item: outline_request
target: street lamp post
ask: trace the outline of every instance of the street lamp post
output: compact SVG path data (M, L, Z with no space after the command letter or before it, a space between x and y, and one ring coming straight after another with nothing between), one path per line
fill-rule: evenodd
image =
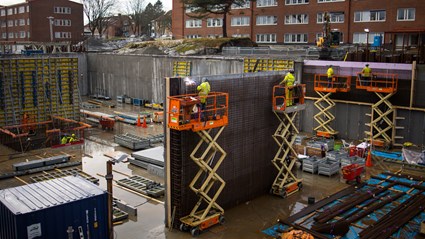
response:
M50 39L52 43L53 41L53 27L52 29L54 17L50 16L46 18L49 19L50 31Z
M369 50L368 46L369 42L368 44L369 40L369 30L367 27L366 29L364 29L365 34L366 32L366 61L369 61Z

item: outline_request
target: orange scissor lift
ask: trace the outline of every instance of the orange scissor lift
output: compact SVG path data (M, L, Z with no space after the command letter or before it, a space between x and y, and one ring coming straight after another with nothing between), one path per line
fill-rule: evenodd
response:
M302 188L302 179L299 179L293 174L292 169L298 159L297 157L297 153L293 146L297 135L299 132L296 126L295 121L299 111L304 110L306 106L304 102L305 90L306 89L305 84L299 84L301 85L289 86L276 85L273 89L273 111L280 122L280 123L273 136L274 139L279 146L278 151L272 161L278 172L271 188L270 193L280 196L284 198L298 191ZM290 90L292 94L288 94Z
M315 74L314 79L314 89L320 97L314 104L319 111L318 113L314 115L314 118L319 125L313 129L316 131L317 136L329 138L339 133L330 126L331 122L335 119L335 117L330 110L336 105L334 101L329 97L334 93L339 92L350 92L351 76L334 76L329 82L326 74Z
M365 132L368 141L373 145L380 147L393 143L392 141L393 131L396 127L394 122L395 110L389 99L397 92L398 82L398 74L378 73L373 73L369 80L361 77L361 73L357 73L356 84L356 88L365 90L369 92L373 92L380 98L376 103L371 106L372 110L370 115L371 119L370 123L365 124L371 129Z
M224 209L215 202L225 186L225 181L216 173L227 154L217 142L217 140L224 129L228 124L228 93L214 92L210 92L207 98L206 110L200 110L199 106L200 102L198 95L194 94L181 95L168 97L169 102L168 121L168 128L181 131L191 130L199 135L200 140L191 153L190 157L197 165L199 169L195 176L189 185L190 189L200 198L188 216L180 218L181 223L180 230L185 231L190 231L193 236L197 236L204 230L219 223L224 224ZM210 191L214 187L215 191Z

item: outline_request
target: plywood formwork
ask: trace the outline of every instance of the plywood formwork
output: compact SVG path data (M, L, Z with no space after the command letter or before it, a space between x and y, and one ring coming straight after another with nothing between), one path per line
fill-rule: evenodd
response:
M21 124L41 122L50 120L50 115L61 116L65 118L78 120L79 114L78 67L78 58L68 57L53 57L19 58L0 59L0 127Z

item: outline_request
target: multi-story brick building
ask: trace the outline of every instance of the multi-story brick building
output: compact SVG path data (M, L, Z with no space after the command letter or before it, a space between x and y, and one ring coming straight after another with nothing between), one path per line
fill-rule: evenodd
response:
M26 0L26 2L7 6L0 6L0 41L7 42L59 42L66 41L77 42L82 40L83 36L83 5L72 1L64 0Z
M314 43L322 35L324 22L323 16L326 11L330 14L331 29L337 29L342 32L342 43L365 43L367 36L372 43L375 35L385 36L385 32L415 31L419 34L410 34L408 39L404 38L404 41L415 42L420 36L424 37L425 27L425 0L420 0L258 0L245 3L245 6L232 7L231 14L227 14L227 36L246 36L258 43L280 43L291 44ZM222 36L223 15L212 15L204 19L189 18L190 8L185 8L180 0L173 0L172 23L173 37L178 38L217 37ZM365 29L369 29L369 33L365 33ZM386 42L391 41L388 36Z

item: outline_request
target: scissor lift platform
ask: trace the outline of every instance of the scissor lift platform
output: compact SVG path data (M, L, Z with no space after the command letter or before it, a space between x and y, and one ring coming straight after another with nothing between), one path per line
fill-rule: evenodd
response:
M345 93L350 91L351 87L351 76L337 76L332 77L332 80L328 80L327 75L323 74L316 74L314 77L314 89L320 97L314 104L319 111L314 117L314 118L319 125L313 129L316 131L317 136L330 138L338 134L338 131L334 130L330 125L335 118L331 111L331 109L337 104L329 97L334 93L341 92Z
M190 157L199 168L197 173L189 185L190 188L199 198L189 215L180 218L180 230L185 231L190 231L193 236L197 236L204 230L215 225L224 223L224 209L215 202L218 198L225 186L225 181L216 173L227 154L216 141L228 123L228 93L212 92L208 95L205 109L201 111L200 98L195 94L181 95L168 97L169 102L168 121L168 127L173 130L184 131L189 130L198 134L200 139L191 154ZM215 192L211 190L214 186Z

